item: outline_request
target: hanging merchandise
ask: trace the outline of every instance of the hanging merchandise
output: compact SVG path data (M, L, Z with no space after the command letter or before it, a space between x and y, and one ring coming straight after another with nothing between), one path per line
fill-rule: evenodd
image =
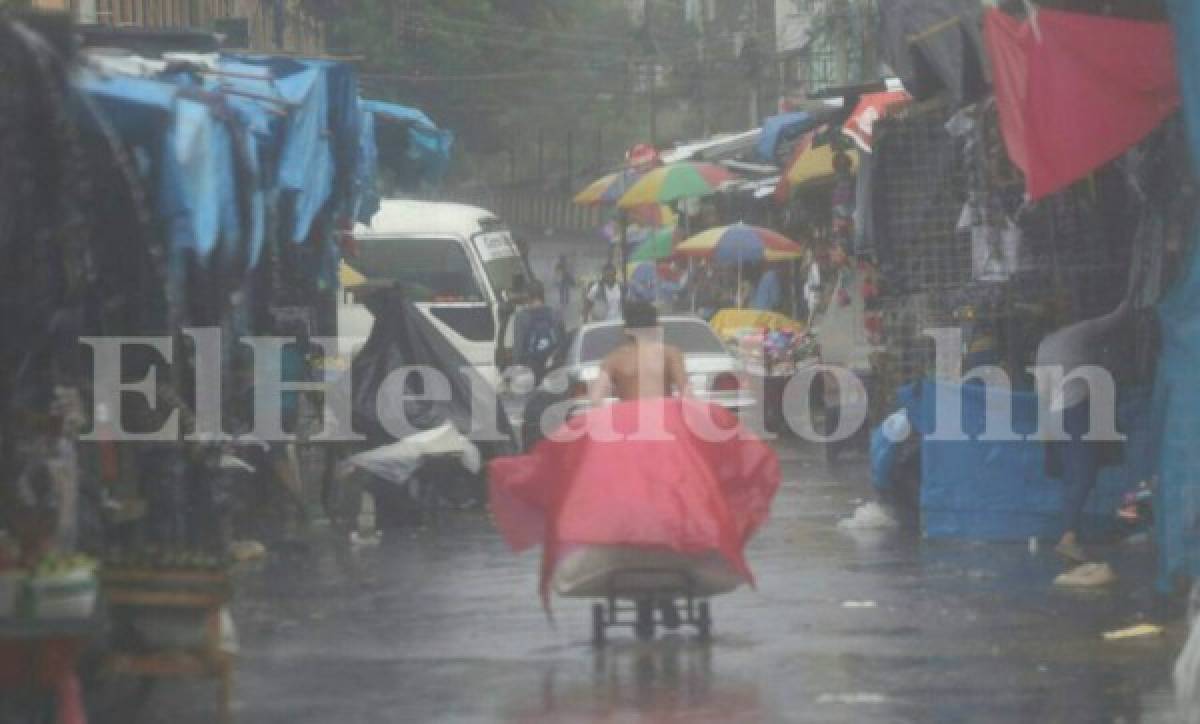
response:
M1167 24L1038 9L1035 24L1018 20L994 9L985 15L985 31L1001 125L1009 157L1025 172L1028 197L1035 200L1057 192L1120 155L1156 127L1180 105L1171 31Z

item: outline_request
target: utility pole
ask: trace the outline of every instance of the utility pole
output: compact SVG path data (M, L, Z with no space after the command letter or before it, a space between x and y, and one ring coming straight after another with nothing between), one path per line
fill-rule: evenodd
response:
M657 55L653 38L652 13L652 0L644 0L644 8L643 29L650 56L649 73L649 124L650 144L657 148L657 103L656 88L658 76Z
M750 127L757 127L759 123L759 71L755 69L750 80ZM761 50L759 37L759 27L758 0L750 0L751 10L751 26L749 34L749 42L753 43L753 47L757 53Z
M544 129L539 129L537 140L537 171L538 181L540 182L544 181Z
M572 131L569 127L566 132L566 187L569 191L573 186L574 180L574 154L573 135Z
M707 138L710 134L710 127L705 86L707 72L706 61L708 22L708 7L707 2L702 2L699 11L700 30L697 44L698 66L697 84L698 106L702 138Z

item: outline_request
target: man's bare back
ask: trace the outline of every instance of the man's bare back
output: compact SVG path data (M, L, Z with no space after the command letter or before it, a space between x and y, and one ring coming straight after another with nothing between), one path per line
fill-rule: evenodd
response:
M609 396L614 396L621 400L646 399L668 397L675 393L681 397L689 393L682 354L676 347L639 335L631 335L602 362L598 378L593 385L590 396L593 404L598 404Z

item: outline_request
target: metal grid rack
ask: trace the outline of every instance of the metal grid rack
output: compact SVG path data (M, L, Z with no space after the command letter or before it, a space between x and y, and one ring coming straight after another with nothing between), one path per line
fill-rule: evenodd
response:
M887 346L876 364L882 390L890 390L924 375L933 366L932 341L922 335L923 329L959 325L963 309L971 309L973 319L1000 320L1011 328L1000 355L1014 367L1023 368L1044 332L1026 317L1017 328L1011 320L1034 309L1050 325L1060 325L1104 313L1114 308L1124 293L1129 261L1129 248L1106 227L1095 184L1085 182L1021 212L1016 221L1022 232L1018 271L1005 282L983 282L973 279L971 237L956 230L970 189L987 203L996 203L1011 188L991 188L967 170L970 165L961 141L951 137L945 128L948 112L934 108L879 123L875 145L878 173L873 202L876 248L885 281L883 307ZM969 323L964 330L968 343L971 331Z

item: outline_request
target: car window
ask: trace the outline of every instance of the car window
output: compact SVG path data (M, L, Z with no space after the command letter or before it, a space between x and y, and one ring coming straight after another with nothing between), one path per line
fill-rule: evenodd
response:
M395 280L417 301L468 302L482 302L484 299L465 251L460 243L452 239L427 239L415 238L393 239L368 239L359 239L359 250L356 256L346 260L349 265L370 280Z
M668 320L663 323L664 337L665 342L678 348L686 355L712 355L727 354L726 350L710 327L702 321ZM620 344L624 337L624 329L619 324L588 329L584 334L580 354L581 363L595 362L602 359Z

